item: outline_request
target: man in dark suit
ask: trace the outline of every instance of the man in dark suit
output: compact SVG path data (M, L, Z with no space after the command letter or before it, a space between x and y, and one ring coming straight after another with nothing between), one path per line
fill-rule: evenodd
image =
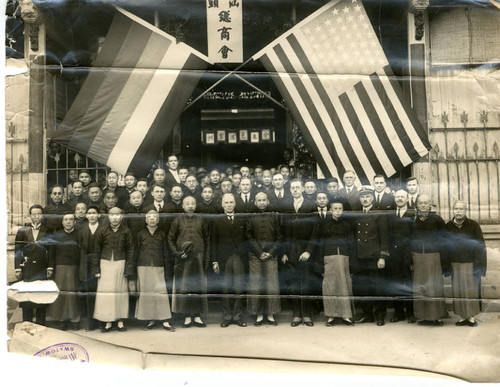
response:
M29 212L31 219L31 224L20 228L17 232L15 239L15 273L16 279L27 281L46 280L48 277L48 254L47 247L44 243L44 239L48 234L46 226L42 225L43 215L43 208L39 205L34 205L29 208ZM23 321L27 321L32 322L35 309L36 323L44 326L46 322L46 304L37 304L30 302L19 303L23 313Z
M313 231L312 222L312 214L315 208L315 203L308 200L303 197L304 188L303 183L300 179L293 179L290 183L290 189L292 196L292 200L291 205L283 215L284 219L284 234L285 236L284 253L280 262L283 264L282 273L283 284L285 287L283 294L290 294L292 298L293 319L291 323L291 327L295 327L303 323L307 326L313 326L312 315L312 302L310 298L313 289L312 280L313 264L310 253L306 251Z
M351 170L346 170L343 176L344 187L339 190L339 194L346 198L350 207L351 211L359 211L362 209L360 204L359 193L357 187L353 184L355 184L356 178L355 172Z
M380 297L384 295L384 271L386 260L389 256L389 232L387 222L387 216L380 212L374 211L373 205L374 197L374 191L372 187L366 186L360 190L360 202L362 206L362 212L353 218L354 222L354 229L357 241L357 255L353 263L353 292L355 296L361 298L359 302L363 309L363 315L356 321L360 323L374 322L374 311L376 320L378 327L385 324L384 320L386 313L386 303L382 300L376 302L372 301L372 297Z
M375 198L374 199L374 208L378 210L385 211L390 211L394 210L396 206L394 200L392 193L386 192L387 184L386 180L384 175L376 174L373 180L375 190L374 191Z
M408 196L406 190L400 189L395 194L396 210L392 211L388 216L388 223L390 234L390 260L388 260L386 268L387 272L387 294L394 298L393 302L395 313L390 322L394 323L403 320L408 319L408 323L415 323L416 319L413 312L413 303L412 274L411 270L412 260L409 244L415 215L414 210L407 208Z
M235 214L235 200L234 195L230 193L225 193L222 198L222 206L225 213L216 217L212 225L212 251L211 255L212 259L212 267L215 273L220 273L222 277L222 289L223 297L222 301L223 317L221 327L228 327L232 322L244 328L248 325L243 321L244 301L241 296L244 294L246 281L247 251L245 235L246 231L246 223L243 215Z
M419 193L419 188L418 181L416 177L409 177L406 181L406 189L408 193L408 208L411 209L415 210L416 208L416 203Z
M281 213L285 211L290 208L293 200L290 190L284 190L284 179L280 172L273 176L272 181L274 188L268 192L269 208L271 211L275 211Z
M168 156L166 164L167 168L165 172L165 187L168 193L174 184L181 184L181 180L178 171L178 166L179 164L177 156L172 154Z
M97 321L93 318L95 303L95 293L97 289L97 280L94 275L91 274L91 266L92 256L94 252L95 238L96 232L102 228L99 223L99 209L95 206L90 206L87 210L86 216L88 220L87 224L79 231L78 242L81 247L81 255L79 271L80 289L84 292L85 296L84 310L87 318L85 331L91 331L96 329L98 325Z
M51 188L50 193L50 201L47 205L43 210L44 215L45 213L45 218L47 229L49 233L56 233L62 229L62 221L63 215L69 212L73 212L71 207L67 204L62 202L63 194L64 190L61 185L56 185Z
M241 179L240 185L240 189L241 193L235 196L236 207L235 210L238 213L253 213L257 212L257 210L254 202L255 194L252 190L252 186L251 179L247 177Z

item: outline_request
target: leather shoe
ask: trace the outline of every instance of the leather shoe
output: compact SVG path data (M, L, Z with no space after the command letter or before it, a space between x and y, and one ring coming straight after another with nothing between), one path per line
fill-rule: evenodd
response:
M478 323L476 321L472 322L473 321L465 320L467 321L467 325L470 327L477 327L478 325Z
M176 328L175 330L175 327L168 325L170 326L167 326L163 325L163 329L168 331L171 332L175 332Z
M454 324L457 326L466 326L468 325L468 321L469 320L465 319L461 321L458 321Z
M329 327L333 327L334 325L334 320L329 320L331 321L327 321L325 324L325 326Z
M247 327L247 326L246 322L242 321L243 320L239 320L235 323L239 326L242 327Z
M350 326L354 325L353 321L351 319L347 319L343 318L342 319L343 324Z
M393 316L390 320L391 323L396 323L400 321L404 320L404 317L400 315L397 314Z
M119 327L116 329L120 332L124 332L128 330L127 329L124 325L123 327Z
M313 321L311 320L307 321L304 321L304 325L308 326L309 327L313 327L314 325Z
M442 320L436 320L432 323L436 326L443 326L444 324Z
M182 324L182 328L189 328L194 324L191 322L189 323L184 323Z
M359 319L354 322L359 323L373 323L374 321L374 319L370 317L364 315L359 318Z
M255 326L259 326L263 325L264 321L264 319L263 319L259 321L255 321L253 325Z
M148 324L146 327L147 330L151 330L155 328L156 327L156 323L152 323L154 324Z
M376 321L377 326L384 326L385 324L385 323L384 319L377 319L377 323Z
M203 328L206 327L206 324L202 322L201 323L196 321L193 321L193 325L197 327Z
M290 325L293 327L295 327L299 326L302 322L301 320L297 321L292 321Z
M272 326L277 326L278 324L276 320L267 320L267 323Z
M228 321L224 321L219 325L223 328L225 328L229 326L230 324L230 322Z
M104 325L102 326L100 331L103 333L107 333L111 331L112 330L112 326L108 328L104 327L106 326Z
M411 323L412 324L417 322L417 320L415 316L414 315L410 315L412 316L408 317L408 323Z

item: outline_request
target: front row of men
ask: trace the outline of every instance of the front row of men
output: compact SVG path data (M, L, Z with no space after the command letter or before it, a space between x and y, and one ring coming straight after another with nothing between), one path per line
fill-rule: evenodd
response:
M303 197L303 182L296 178L289 184L294 206L287 213L270 212L267 194L260 191L253 200L258 212L249 214L235 213L236 200L232 193L222 195L221 202L224 214L196 214L196 199L189 195L182 200L182 212L171 221L167 233L160 225L162 220L156 210L124 217L119 207L109 209L106 219L100 222L99 208L90 205L86 212L87 222L77 224L74 213L62 216L62 230L49 236L42 222L44 214L40 205L30 207L31 225L20 229L16 237L16 278L26 280L55 279L61 294L47 309L49 316L62 324L62 328L78 329L83 307L88 318L87 329L95 329L100 320L102 333L110 331L115 321L118 331L125 331L124 321L129 315L129 293L139 295L135 304L135 318L146 321L146 328L151 329L158 325L169 331L176 330L171 324L172 311L184 317L183 327L205 327L201 316L208 311L207 293L215 292L222 297L222 328L234 323L245 328L245 310L254 316L254 325L277 325L275 317L281 310L281 295L290 296L293 315L291 326L314 326L312 318L318 299L322 299L327 326L354 323L354 300L363 312L356 322L373 322L384 326L387 300L393 300L395 315L389 320L440 326L446 313L442 276L452 275L454 311L460 318L456 325L477 326L474 316L479 313L478 281L486 272L486 249L479 224L465 217L466 208L463 202L456 202L453 209L454 218L446 224L441 217L431 211L431 200L426 194L418 196L416 210L408 209L408 193L402 189L395 193L396 211L374 211L374 190L365 186L358 192L362 212L344 212L344 199L329 200L326 192L317 191L315 203ZM37 323L45 324L45 306L22 302L23 320L32 320L35 308ZM135 234L131 231L136 223L147 224Z

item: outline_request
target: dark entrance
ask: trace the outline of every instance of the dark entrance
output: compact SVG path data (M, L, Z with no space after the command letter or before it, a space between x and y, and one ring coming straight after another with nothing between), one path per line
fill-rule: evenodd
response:
M273 83L268 75L246 75L245 79L258 87L262 92L256 90L233 75L227 79L219 86L208 92L183 114L181 122L180 140L183 163L188 166L195 165L207 168L216 167L223 170L227 167L235 164L252 166L261 165L265 168L277 167L282 161L282 155L287 143L287 114L284 108L269 98L280 101L281 97L275 88ZM202 78L198 90L206 89ZM216 81L211 75L209 80L212 84Z

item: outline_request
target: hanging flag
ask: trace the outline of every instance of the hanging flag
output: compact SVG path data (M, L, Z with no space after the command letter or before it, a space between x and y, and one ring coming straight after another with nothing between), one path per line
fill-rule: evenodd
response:
M176 122L208 64L208 58L183 43L176 43L175 38L119 7L107 35L91 69L71 107L60 125L54 138L58 142L69 148L85 155L123 174L132 166L135 172L140 173L148 171L163 145L172 134Z
M327 4L285 33L254 56L253 60L260 59L275 81L325 176L342 177L344 170L354 170L363 183L370 181L377 172L391 176L407 165L427 154L430 146L426 133L406 100L398 83L392 73L385 55L360 0L336 0Z

